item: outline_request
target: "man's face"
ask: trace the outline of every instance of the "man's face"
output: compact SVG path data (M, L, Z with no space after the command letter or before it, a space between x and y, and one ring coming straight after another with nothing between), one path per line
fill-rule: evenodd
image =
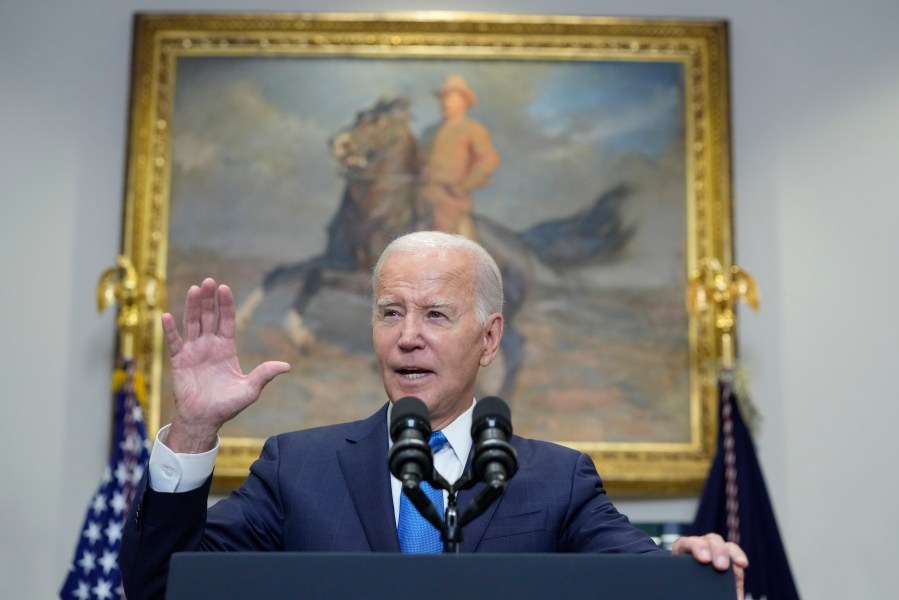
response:
M466 114L468 103L465 97L461 92L455 91L449 91L441 95L441 104L444 116L449 118Z
M502 331L502 315L493 314L484 327L477 322L474 295L473 259L463 251L442 251L430 250L423 253L397 253L388 258L382 268L375 295L376 308L373 329L374 347L386 392L391 402L410 395L420 398L428 408L433 430L441 429L469 407L473 398L476 377L480 366L488 366L496 354Z

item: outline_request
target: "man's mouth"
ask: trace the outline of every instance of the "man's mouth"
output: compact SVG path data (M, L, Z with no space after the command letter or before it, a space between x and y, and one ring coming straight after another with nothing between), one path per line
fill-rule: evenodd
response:
M399 375L405 379L409 380L413 380L420 379L433 372L427 370L415 368L400 368L396 370Z

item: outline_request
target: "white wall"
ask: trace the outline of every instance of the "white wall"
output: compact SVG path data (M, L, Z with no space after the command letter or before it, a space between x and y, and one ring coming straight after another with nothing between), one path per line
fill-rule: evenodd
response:
M551 0L458 0L450 5L428 0L364 3L360 0L236 2L193 0L191 10L381 11L443 9L556 14L710 17L730 20L735 168L736 261L754 274L763 293L761 314L742 313L741 353L752 372L753 393L765 417L759 448L781 528L803 598L883 598L893 590L891 575L899 561L893 499L899 491L896 465L899 407L893 382L899 370L899 327L892 308L899 286L891 261L899 257L899 183L899 34L899 3L892 0L771 1L740 2L637 0L555 2ZM3 387L0 476L0 591L7 598L54 598L69 563L83 515L106 459L112 405L107 389L113 350L113 314L97 317L93 304L96 277L112 263L119 246L132 10L187 10L187 3L160 0L139 2L44 0L0 3L0 196L5 211L0 223L0 365ZM636 518L692 518L694 499L621 503Z

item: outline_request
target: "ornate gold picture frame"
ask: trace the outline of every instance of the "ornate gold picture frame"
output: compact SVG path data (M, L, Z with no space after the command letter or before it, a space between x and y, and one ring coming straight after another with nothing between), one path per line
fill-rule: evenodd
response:
M590 453L611 492L651 495L691 492L702 485L714 450L717 401L715 363L719 355L712 316L689 316L683 303L689 274L710 257L731 266L731 203L727 27L725 22L437 13L402 14L141 14L136 16L123 251L138 271L164 282L176 320L188 286L209 275L233 288L242 320L238 345L245 371L267 357L290 361L294 371L270 384L260 401L223 429L215 480L223 488L242 480L268 434L367 416L385 401L370 351L367 252L399 211L384 198L399 185L417 202L427 166L427 131L441 119L435 93L451 81L463 81L473 95L468 114L485 128L500 160L471 196L475 236L507 267L507 346L479 383L484 394L502 393L511 405L516 434L558 441ZM158 312L144 311L135 339L136 366L149 376L148 431L154 436L170 412L168 372ZM365 170L395 154L400 137L412 144L413 165L374 175ZM365 128L377 127L378 136L363 137Z

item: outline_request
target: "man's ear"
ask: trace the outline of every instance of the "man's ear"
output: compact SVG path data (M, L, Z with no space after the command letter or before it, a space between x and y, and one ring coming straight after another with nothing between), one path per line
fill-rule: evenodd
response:
M502 314L498 313L494 313L489 317L487 325L484 332L484 345L479 363L481 367L486 367L492 363L498 351L501 338L503 333L504 321Z

